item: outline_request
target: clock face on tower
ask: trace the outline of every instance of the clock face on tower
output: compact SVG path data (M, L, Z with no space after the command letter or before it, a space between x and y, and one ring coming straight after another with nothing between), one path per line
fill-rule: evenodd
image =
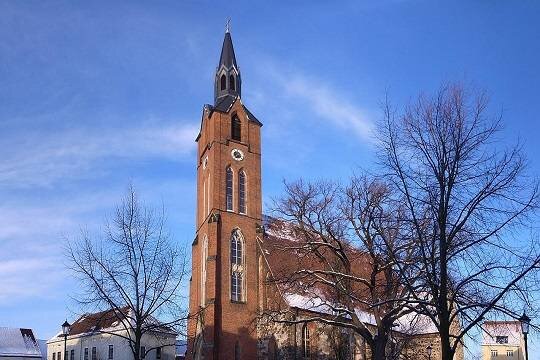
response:
M231 155L234 160L239 161L243 160L244 158L244 154L241 150L237 149L233 149L231 152Z

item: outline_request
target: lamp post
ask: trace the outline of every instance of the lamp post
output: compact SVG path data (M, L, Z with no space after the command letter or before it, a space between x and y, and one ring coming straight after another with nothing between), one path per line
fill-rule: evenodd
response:
M67 357L67 337L69 333L70 329L70 325L66 320L62 325L62 333L64 337L64 360L68 360Z
M430 345L427 346L426 351L427 349L428 359L431 360L431 356L433 348L431 343Z
M524 312L522 316L517 320L520 320L522 333L524 337L525 349L525 360L528 360L528 344L527 337L529 330L530 320L531 320Z

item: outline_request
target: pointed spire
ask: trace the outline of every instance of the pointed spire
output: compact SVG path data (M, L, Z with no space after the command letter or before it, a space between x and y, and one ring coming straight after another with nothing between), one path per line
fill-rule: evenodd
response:
M215 97L214 102L217 103L226 97L235 97L241 95L241 78L239 68L237 64L230 30L230 17L226 24L226 29L219 62L216 72L215 81Z
M224 64L227 69L233 66L237 68L237 65L232 40L229 27L227 27L224 39L221 53L220 60L218 67Z

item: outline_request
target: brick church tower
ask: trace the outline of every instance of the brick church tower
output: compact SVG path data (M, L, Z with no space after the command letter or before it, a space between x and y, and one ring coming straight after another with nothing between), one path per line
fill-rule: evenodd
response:
M214 89L214 105L204 105L200 132L196 139L198 145L197 168L197 191L196 236L192 246L192 278L190 284L190 318L188 322L188 359L252 359L257 357L257 343L254 321L257 313L258 295L257 240L261 235L262 214L261 193L261 147L260 130L262 125L241 102L242 85L240 71L236 61L230 32L226 30L218 66L216 70Z

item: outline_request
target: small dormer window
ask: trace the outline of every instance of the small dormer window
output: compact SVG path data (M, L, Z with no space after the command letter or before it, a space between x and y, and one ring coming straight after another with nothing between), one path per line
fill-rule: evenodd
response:
M221 90L225 90L226 88L226 77L224 74L221 76L220 85Z
M240 120L237 115L233 115L231 122L231 137L232 139L237 141L241 141L241 124Z
M234 75L230 75L230 90L231 90L235 91L236 89L235 79Z

